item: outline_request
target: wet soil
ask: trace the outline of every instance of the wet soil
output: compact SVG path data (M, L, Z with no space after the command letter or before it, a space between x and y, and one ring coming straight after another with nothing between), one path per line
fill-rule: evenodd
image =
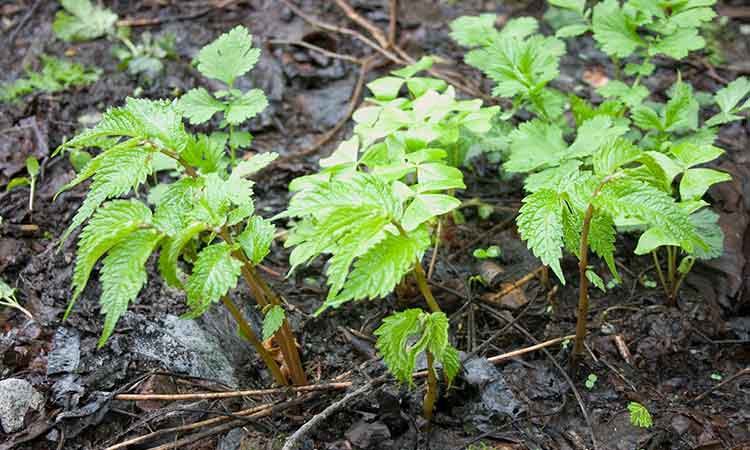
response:
M183 295L162 284L152 267L149 281L105 348L95 349L101 323L97 302L99 287L92 281L67 322L61 320L69 297L75 238L58 250L58 239L83 199L85 186L52 198L75 173L67 158L49 158L56 146L134 92L149 98L170 98L204 82L189 62L201 46L236 24L248 25L264 54L245 85L265 89L271 106L247 128L256 136L251 152L274 151L286 157L306 149L342 118L357 79L358 66L293 46L269 44L270 40L304 40L338 53L362 57L371 51L352 39L314 29L276 0L220 2L153 0L104 2L123 18L159 19L159 24L135 27L133 32L176 33L177 58L166 61L165 75L149 85L118 70L107 40L71 45L55 39L50 27L58 2L16 0L0 3L0 65L4 79L15 79L26 65L36 66L41 53L68 57L104 70L98 83L65 93L30 95L18 104L0 106L0 187L23 172L23 161L31 154L43 161L33 216L27 212L27 188L0 193L0 276L18 290L19 300L35 315L33 322L11 309L0 310L0 378L24 378L46 398L41 411L28 411L24 429L15 434L0 433L0 449L101 449L157 429L202 420L251 406L257 399L179 404L111 401L112 394L131 389L142 392L180 392L267 387L273 382L254 353L236 335L230 318L217 308L193 323L176 319L185 309ZM649 260L632 257L633 236L622 236L617 257L624 283L604 293L593 293L587 358L576 371L568 365L568 349L555 346L492 366L474 360L457 384L442 393L431 430L420 419L421 390L388 383L335 415L307 436L302 449L482 449L589 449L593 431L600 449L750 449L750 376L740 377L702 396L708 390L750 365L750 129L746 121L724 128L719 142L728 152L716 165L732 174L734 179L709 191L726 235L724 256L696 267L687 279L677 308L667 308L660 290L647 282L656 278ZM534 280L492 304L481 299L539 267L513 229L511 220L522 195L519 180L499 178L494 165L480 158L467 173L463 198L479 198L497 208L489 220L481 220L473 209L465 209L466 223L446 227L433 278L436 295L451 315L456 346L467 353L481 345L511 319L517 325L484 346L481 355L491 356L571 333L575 324L576 280L564 286ZM288 252L276 244L266 262L270 281L293 307L291 315L309 378L320 383L350 371L356 385L384 371L374 357L371 334L386 313L420 301L408 285L398 299L352 304L315 319L310 314L326 295L321 262L285 280ZM495 11L503 18L542 14L543 1L401 0L399 12L399 42L411 55L434 54L486 93L491 84L461 62L461 51L448 37L448 22L461 15ZM663 91L674 81L676 69L699 90L714 92L726 81L750 72L750 8L741 0L721 3L721 11L730 16L720 35L727 62L709 70L700 57L681 64L661 61L655 87ZM278 449L286 436L338 397L325 393L300 407L182 447L186 449ZM260 211L268 217L284 207L288 199L286 184L293 178L310 172L351 131L348 124L330 143L308 157L293 159L261 174L255 189ZM611 74L602 54L585 38L565 57L558 87L596 97L586 79ZM331 23L354 27L332 1L296 1L305 11ZM353 7L385 29L389 10L386 0L351 0ZM629 424L628 401L642 402L654 416L654 427L642 430ZM474 247L500 245L502 257L483 265L470 256ZM469 280L478 273L491 273L498 283L487 288ZM246 313L257 322L260 318L242 286L235 295L247 300ZM172 434L131 448L150 448L173 441ZM391 69L385 62L367 76L372 79ZM578 392L591 420L587 424L573 391ZM592 389L583 386L590 373L599 378ZM574 260L565 260L566 273L577 273Z

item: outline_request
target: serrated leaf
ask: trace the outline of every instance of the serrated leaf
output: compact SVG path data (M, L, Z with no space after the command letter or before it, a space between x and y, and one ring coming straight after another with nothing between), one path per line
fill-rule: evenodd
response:
M564 285L565 279L559 262L562 257L563 237L563 226L562 207L558 194L552 190L542 189L524 198L516 223L521 237L536 256L546 265L550 266Z
M592 284L603 292L606 292L606 287L604 282L601 277L592 270L588 268L585 273L586 277Z
M612 139L593 155L593 161L594 173L601 177L613 174L619 168L637 160L641 157L642 151L632 143L624 139Z
M510 138L510 156L503 166L506 171L513 172L529 172L548 165L556 165L567 151L567 145L563 139L561 130L558 126L540 119L536 119L529 122L525 122L512 132Z
M195 60L198 69L204 76L219 80L232 87L234 80L251 70L257 62L260 56L260 50L252 47L252 37L247 29L242 26L237 26L228 32L223 34L210 44L201 49Z
M426 347L426 342L419 347L415 345L409 345L410 338L421 332L421 318L424 313L421 309L409 309L384 318L380 327L373 332L377 338L376 346L386 365L397 380L403 383L412 383L412 377L417 355Z
M398 95L398 93L405 81L403 78L387 76L375 80L367 84L368 89L372 92L376 99L381 100L390 100L395 99Z
M241 97L231 100L228 104L226 109L225 118L228 123L232 125L238 125L254 117L261 112L269 105L266 97L262 90L258 89L252 89L244 93Z
M671 146L669 150L675 157L677 162L685 169L689 168L712 161L724 154L723 150L712 145L697 145L690 142L685 142Z
M323 168L330 168L344 165L349 166L353 166L358 162L359 148L359 137L355 135L351 138L342 142L334 152L330 156L319 160L319 165Z
M185 246L198 235L209 228L207 224L199 222L194 222L180 229L163 242L161 251L158 262L158 268L168 285L174 287L183 288L183 279L184 274L178 266L178 260Z
M254 216L248 220L244 231L235 238L250 261L257 265L266 257L270 250L270 247L273 241L276 228L272 223L258 216Z
M670 98L665 107L663 113L663 121L665 131L675 131L686 128L693 129L697 128L697 115L699 106L694 96L692 86L679 80L672 88L670 92Z
M106 34L114 31L115 24L118 18L111 10L93 5L90 0L61 0L61 4L65 11L57 11L53 25L53 30L58 37L66 41L84 41L98 38Z
M615 263L614 257L616 232L613 219L608 214L601 212L597 212L593 217L590 224L589 237L589 246L596 255L605 260L610 271L615 278L619 281L619 275Z
M197 125L209 121L212 116L218 112L223 112L226 107L222 102L216 99L205 89L201 87L192 89L187 92L179 99L178 106L181 113L188 119L191 124Z
M227 135L223 133L214 133L210 136L200 134L189 139L186 149L181 154L186 163L196 168L203 174L207 174L224 170L226 166L227 162L225 155L225 149L227 141Z
M564 9L566 9L577 12L581 15L583 15L586 4L586 0L548 0L551 5Z
M700 50L705 47L706 43L704 39L700 36L696 28L679 28L674 33L664 36L649 47L649 54L652 56L662 54L678 60L686 58L690 51Z
M440 194L418 194L407 208L401 220L404 230L411 231L415 229L423 223L433 218L447 213L460 206L461 202L452 196Z
M444 191L452 189L465 189L463 178L463 173L458 169L439 162L433 163L426 163L418 165L417 170L417 183L414 187L418 193L424 193L432 191Z
M75 266L72 279L73 293L65 317L69 314L76 300L86 287L90 274L96 263L105 253L125 239L140 227L151 223L152 212L143 204L134 200L115 200L107 203L97 210L83 230L78 240Z
M628 130L627 126L614 124L610 117L603 115L598 115L588 120L579 127L575 141L568 149L565 155L566 158L579 158L589 156L595 153L604 145L625 134Z
M410 78L422 71L429 69L433 65L434 59L429 56L423 56L415 63L402 68L391 72L392 74L402 78Z
M732 180L731 176L726 173L711 169L701 168L688 169L684 174L680 182L680 196L683 201L690 200L700 199L711 186L715 184Z
M597 89L597 93L606 98L615 98L620 100L630 108L635 108L641 105L645 99L649 96L649 91L645 86L641 85L629 86L618 80L611 80L605 85Z
M585 33L590 30L589 26L585 24L575 24L562 27L556 31L555 36L559 38L566 38L579 36Z
M278 154L274 152L267 152L254 155L249 159L239 162L232 171L232 175L239 177L247 177L252 176L266 167L278 158Z
M101 306L101 313L106 316L101 337L98 343L99 348L103 347L113 332L118 320L127 310L128 305L134 301L147 280L147 273L144 266L149 257L164 235L153 230L139 230L130 234L127 238L110 249L106 257L104 258L100 276L102 291L99 302Z
M742 119L737 113L750 107L750 100L740 107L741 101L750 94L750 79L744 77L740 77L731 82L715 94L714 98L721 111L721 112L707 121L706 125L710 127L720 125Z
M653 421L651 415L648 410L644 406L639 403L630 401L628 405L628 409L630 413L631 424L643 428L649 428L653 425Z
M450 27L451 30L450 35L458 44L468 47L475 47L489 45L493 40L499 36L499 33L495 27L496 18L496 14L482 14L478 16L463 16L451 22Z
M168 235L173 236L180 232L188 223L195 199L200 189L200 181L192 178L183 178L167 186L160 196L156 205L153 222L156 228Z
M647 45L639 35L636 29L637 27L620 7L618 0L605 0L597 4L593 9L593 16L592 20L594 37L601 47L604 52L614 57L624 58L634 53L637 48Z
M273 336L282 326L286 316L284 309L279 305L273 305L265 314L262 329L262 338L264 342L272 338Z
M219 301L221 297L227 294L229 290L236 286L242 263L231 256L231 248L226 242L208 245L199 253L190 276L186 284L187 301L190 311L183 316L187 318L196 318L202 314L214 303Z

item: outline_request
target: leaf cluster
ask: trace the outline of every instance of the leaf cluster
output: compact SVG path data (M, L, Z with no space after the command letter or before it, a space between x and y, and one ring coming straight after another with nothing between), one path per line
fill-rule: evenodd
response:
M35 92L56 93L76 87L86 86L97 81L101 72L99 69L85 67L73 62L42 55L41 60L42 66L39 72L26 69L26 77L15 80L0 87L0 102L13 102L25 95Z

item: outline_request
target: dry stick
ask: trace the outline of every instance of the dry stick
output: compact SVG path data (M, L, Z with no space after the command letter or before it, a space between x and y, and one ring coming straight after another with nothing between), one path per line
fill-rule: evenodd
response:
M719 388L745 375L750 375L750 367L746 367L727 379L722 381L709 389L703 393L691 400L690 402L694 402L699 401L706 397L709 394Z
M283 446L282 450L293 450L298 446L300 442L313 428L344 407L349 403L355 399L366 394L381 384L385 383L389 378L386 376L382 376L372 380L360 388L347 394L341 399L327 407L303 425L288 438Z
M334 127L329 130L322 136L309 148L278 159L270 164L275 165L287 163L314 153L333 138L349 120L354 111L358 107L360 97L363 89L366 77L375 59L373 55L362 61L357 82L354 89L346 112L342 118Z
M106 448L105 450L119 450L137 444L168 434L189 431L227 421L232 417L221 416L214 418L175 427L162 429L134 438L128 440ZM272 404L266 404L239 411L233 414L233 416L243 416L252 417L252 415L271 408Z
M332 58L345 60L360 65L362 64L362 60L353 56L336 53L301 40L271 40L267 42L272 45L291 45L303 47L315 51Z
M494 304L498 304L503 297L507 295L514 290L519 288L532 280L540 274L544 270L545 266L540 266L504 288L499 292L493 294L482 298L483 300Z
M335 390L346 389L351 386L352 382L342 382L338 383L329 383L294 387L290 388L282 388L255 390L245 390L225 392L212 392L181 394L121 394L114 396L114 400L142 401L147 400L173 401L188 400L213 399L222 399L240 397L254 397L295 392L308 392L326 390Z
M238 0L223 0L212 6L191 14L169 17L163 19L157 18L134 18L118 20L116 25L119 27L123 26L127 27L150 26L159 25L166 22L171 22L193 20L201 17L215 10L224 8Z
M597 441L591 421L580 394L573 381L568 374L553 356L549 352L546 348L540 348L545 355L560 372L572 390L589 429L594 450L598 449ZM537 344L541 344L539 342L527 329L516 323L512 323L514 327L531 341ZM499 314L493 309L488 306L482 304L478 304L479 307L489 312L494 317L507 323L512 321Z
M367 30L372 37L376 40L381 47L386 48L389 46L389 42L380 29L371 22L362 16L344 0L335 0L336 4L342 9L349 18Z
M398 23L397 20L398 8L398 4L397 0L389 0L389 6L390 16L389 20L388 41L389 47L395 47L396 43L396 39Z

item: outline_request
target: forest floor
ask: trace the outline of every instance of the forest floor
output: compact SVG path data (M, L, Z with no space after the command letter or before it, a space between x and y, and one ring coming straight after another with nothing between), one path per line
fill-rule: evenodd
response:
M16 434L0 434L0 449L102 449L156 431L217 417L215 424L182 432L165 432L128 448L232 449L277 449L300 426L345 394L327 391L307 395L295 405L292 394L183 402L125 401L112 398L118 393L179 392L266 388L273 383L254 352L237 337L231 319L216 308L194 322L177 319L186 310L184 298L153 275L105 348L95 349L101 329L97 284L92 282L66 322L61 319L69 298L75 238L57 252L59 239L85 195L85 186L52 198L76 173L66 157L49 158L60 143L97 119L104 110L135 94L151 98L172 98L204 82L190 62L199 48L237 24L248 26L263 54L247 85L264 89L271 105L248 126L255 137L251 152L276 151L283 161L262 173L255 188L259 211L268 218L286 206L289 180L316 170L316 163L352 132L349 122L322 147L315 143L347 116L347 109L361 73L359 64L275 41L302 41L361 60L375 53L352 37L315 28L279 0L195 1L148 0L104 2L122 18L134 20L134 33L175 33L177 57L166 61L165 75L148 84L119 70L106 40L71 45L55 39L51 26L58 2L13 0L0 3L1 77L12 80L43 54L68 57L104 70L95 85L63 93L30 95L20 103L0 105L0 187L23 172L25 159L32 154L43 163L32 216L27 210L28 188L0 193L0 277L17 289L20 302L34 314L34 321L11 309L0 310L0 379L25 379L45 401L26 414L24 427ZM709 191L726 237L723 257L698 265L688 277L677 308L666 308L650 259L632 256L633 237L623 237L617 257L624 282L604 293L593 293L585 366L569 382L568 347L559 345L506 360L494 367L476 359L453 387L442 392L430 430L420 419L422 391L388 381L366 392L313 428L300 443L303 449L589 449L593 433L600 449L750 449L750 128L745 120L722 130L719 143L728 153L715 165L734 177ZM433 287L451 320L458 348L467 353L482 345L481 355L489 357L573 333L575 325L576 282L545 284L535 277L513 289L511 285L539 268L512 225L523 192L520 180L499 178L496 166L480 158L465 175L467 189L458 193L464 199L479 198L495 208L489 220L480 219L473 208L465 208L466 224L445 226L432 277ZM276 243L265 263L269 280L293 307L289 317L297 334L306 371L313 382L352 381L353 390L385 372L375 357L372 333L387 312L421 302L413 289L381 302L359 302L312 318L326 293L321 262L286 279L288 251ZM492 85L462 63L462 50L448 36L450 21L462 15L494 12L505 18L528 15L542 19L545 1L401 0L396 16L398 45L414 58L427 54L440 56L439 70L452 72L468 85L488 94ZM729 19L714 36L728 62L713 66L700 56L679 64L661 60L655 87L662 95L680 73L699 91L715 92L725 81L750 72L750 9L743 0L722 2L718 11ZM557 88L595 98L592 85L613 74L588 37L569 47ZM333 1L295 0L304 12L323 21L363 32ZM350 5L385 32L390 21L388 0L350 0ZM627 405L632 400L647 406L655 421L650 430L631 426ZM237 422L232 412L274 402L282 406L265 417ZM503 255L487 263L472 257L473 248L499 245ZM378 56L365 77L370 81L396 67ZM477 273L493 279L488 287L469 281ZM246 313L259 322L259 314L247 301ZM575 260L564 260L564 270L575 273ZM598 377L593 388L584 386L589 373ZM483 344L509 322L506 332Z

